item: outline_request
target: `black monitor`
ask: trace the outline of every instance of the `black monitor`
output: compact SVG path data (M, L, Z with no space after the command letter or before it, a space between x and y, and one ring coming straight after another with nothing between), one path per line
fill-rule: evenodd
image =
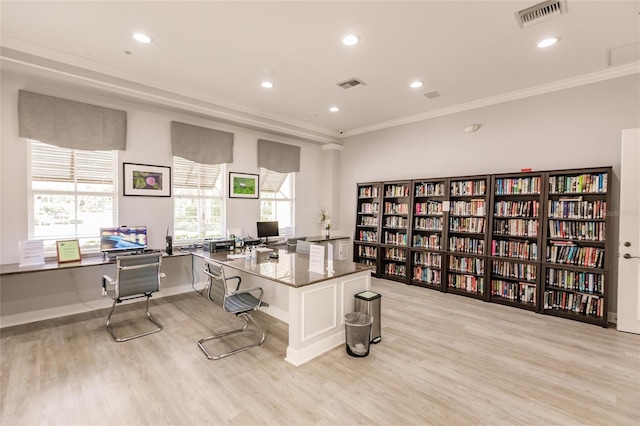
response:
M265 242L268 242L269 237L279 237L279 227L277 221L266 221L262 222L257 222L257 238L265 238Z
M145 226L125 227L120 227L100 228L100 249L103 253L133 250L142 250L147 248L147 230Z

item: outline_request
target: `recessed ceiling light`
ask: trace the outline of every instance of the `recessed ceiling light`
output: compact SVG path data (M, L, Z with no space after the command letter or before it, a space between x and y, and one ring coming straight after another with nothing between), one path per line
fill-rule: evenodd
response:
M350 34L345 36L342 38L342 43L347 46L352 46L356 44L360 41L360 37L354 34Z
M329 111L334 112L338 112L339 110L339 108L334 106L335 107L331 107L330 106Z
M141 33L134 33L133 36L133 38L137 41L141 43L145 43L146 44L151 43L152 39L151 37L145 34Z
M537 45L540 48L545 48L553 45L560 39L557 37L549 37L551 38L547 38L539 42Z
M265 88L272 88L274 87L274 83L270 81L263 81L261 84L262 87Z
M411 88L419 88L423 86L423 82L421 81L412 81L410 85Z

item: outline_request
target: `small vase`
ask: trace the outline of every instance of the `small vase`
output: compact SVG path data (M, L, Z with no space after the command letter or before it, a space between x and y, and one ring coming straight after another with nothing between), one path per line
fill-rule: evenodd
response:
M325 239L329 239L330 237L330 231L329 229L325 229Z

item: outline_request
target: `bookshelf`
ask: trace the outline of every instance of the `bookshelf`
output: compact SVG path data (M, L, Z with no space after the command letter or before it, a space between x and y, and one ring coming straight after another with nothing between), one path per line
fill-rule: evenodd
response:
M446 203L448 191L448 181L444 179L426 179L412 181L413 200L412 205L411 232L411 270L409 283L415 285L442 290L444 281L443 262L447 225L444 204Z
M608 299L608 283L612 253L610 239L606 232L612 229L607 211L611 204L611 167L598 169L577 169L549 172L548 177L547 225L545 229L545 257L543 265L544 292L542 301L543 313L605 326L607 325Z
M381 222L380 261L379 272L383 278L403 282L407 282L408 273L409 245L409 230L411 190L411 181L401 181L399 182L390 182L382 184L382 209Z
M486 300L487 296L486 285L487 225L489 214L489 199L491 179L489 175L449 178L449 201L446 265L446 291L454 293Z
M541 216L543 209L545 177L544 173L515 173L492 176L492 213L491 228L489 301L518 307L539 312L539 287L540 253L542 234L542 225Z
M354 239L354 245L353 256L354 262L360 263L376 267L374 276L378 276L377 272L378 268L380 223L381 195L381 183L363 183L357 185L357 206L356 229Z

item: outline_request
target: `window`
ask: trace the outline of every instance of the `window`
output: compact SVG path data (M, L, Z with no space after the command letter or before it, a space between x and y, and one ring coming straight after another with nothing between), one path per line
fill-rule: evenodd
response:
M295 190L295 173L279 173L264 168L260 168L260 221L279 221L280 235L295 236Z
M78 239L82 253L99 251L99 228L114 226L117 222L117 204L118 200L117 187L117 151L88 151L63 148L31 140L28 153L30 186L28 191L29 225L29 239L43 239L46 255L55 254L55 240Z
M180 241L185 242L208 238L221 237L225 228L225 213L224 184L225 168L224 164L201 164L178 157L173 157L174 226L174 243Z

